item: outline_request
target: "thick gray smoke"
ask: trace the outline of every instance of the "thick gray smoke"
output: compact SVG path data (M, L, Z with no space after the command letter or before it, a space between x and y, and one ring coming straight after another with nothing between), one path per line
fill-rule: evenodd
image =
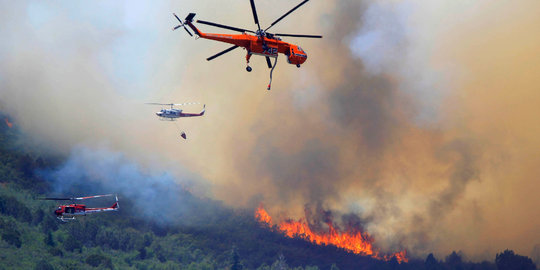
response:
M169 172L144 168L139 165L121 153L108 150L104 148L93 149L81 146L73 149L68 159L58 168L40 172L43 177L48 180L55 189L55 193L62 196L90 196L97 192L119 194L120 206L124 204L121 199L129 199L130 205L126 208L133 212L129 215L147 218L159 223L172 223L193 224L209 218L215 216L218 204L205 199L196 197L191 192L205 183L198 176L191 174L184 168L178 170L185 172L178 175L173 175Z
M270 133L257 122L252 129L261 131L251 153L239 159L239 163L255 162L255 170L246 168L241 176L257 180L261 187L245 186L260 194L275 215L304 215L304 205L318 205L337 214L351 212L363 217L367 229L374 237L378 246L393 252L405 247L412 254L422 256L433 250L442 256L453 250L463 250L473 259L486 258L505 248L504 243L527 254L539 240L540 235L526 236L534 226L525 221L534 213L534 199L521 208L519 201L501 199L521 193L533 196L523 186L539 186L531 182L537 173L537 169L524 169L530 177L520 177L517 186L508 178L492 173L503 170L503 175L527 165L528 152L515 149L518 145L539 142L527 134L520 124L531 120L534 105L520 100L526 96L538 96L533 90L539 83L536 77L505 76L504 84L521 90L513 103L508 103L508 89L493 83L491 74L497 73L488 57L495 53L502 58L496 66L510 72L503 62L532 75L530 66L513 57L520 49L538 55L531 45L540 42L526 33L513 32L507 25L496 31L485 27L504 11L485 2L477 7L462 3L448 4L438 1L423 5L407 1L336 1L322 47L310 52L327 64L310 67L316 82L302 84L293 91L307 93L317 83L324 85L315 100L282 113L264 121L271 127L286 126L277 133ZM507 8L517 17L508 18L508 25L519 25L530 32L538 22L528 10L537 4L528 2ZM515 213L517 220L506 223L505 234L517 236L513 240L503 237L490 220L502 221L494 205L507 209L510 204L521 210ZM477 50L472 41L482 42L482 38L493 37L494 41L506 36L512 36L528 45L510 42L507 47L501 45L487 51ZM509 111L496 110L493 106L505 107L520 104L528 108ZM493 113L503 118L511 132L492 119ZM525 138L527 142L513 140L514 135ZM499 246L483 245L496 239ZM510 194L499 183L507 183ZM495 89L496 96L491 95L489 89ZM471 47L463 47L464 39ZM481 64L471 59L483 59Z
M379 29L372 20L380 18L371 5L365 10L366 3L339 2L336 8L331 37L338 34L342 39L332 38L321 41L339 53L328 56L334 61L333 69L339 71L339 79L326 81L326 115L332 124L320 123L322 131L317 134L295 134L282 137L305 136L305 140L294 146L294 150L286 150L288 141L272 139L270 135L261 135L253 149L252 159L256 161L257 169L252 177L265 175L277 189L276 195L266 194L265 200L286 208L294 202L317 205L345 213L349 211L364 216L369 222L370 229L381 241L377 244L387 250L398 251L404 248L420 253L427 252L434 249L432 228L445 222L446 215L454 209L458 199L462 197L467 185L477 174L476 160L479 149L474 148L468 139L457 137L444 141L437 130L423 129L416 120L418 103L414 98L401 88L389 69L395 60L379 58L371 52L358 58L355 44L368 42L364 39L372 35L366 28ZM427 207L421 206L411 212L404 212L400 205L403 194L410 190L401 181L418 181L418 179L407 179L408 169L418 170L415 158L410 156L411 163L391 159L395 156L408 155L408 151L414 151L415 145L407 146L414 149L403 149L402 140L412 140L416 136L429 145L424 150L429 159L445 167L450 173L428 168L420 169L437 177L439 183L447 183L448 187L437 190L426 202ZM410 220L414 223L388 238L383 238L380 225L390 220ZM313 129L310 122L305 123L298 119L301 131ZM343 44L343 37L354 37L351 45ZM384 41L391 34L383 33L375 43ZM392 46L405 51L402 45L396 41ZM323 78L327 69L316 70ZM360 209L356 208L357 202L363 200L369 201L360 205ZM308 109L309 114L316 114L317 110ZM393 173L396 169L402 170L401 175ZM358 26L350 28L341 26ZM360 28L360 35L356 36Z

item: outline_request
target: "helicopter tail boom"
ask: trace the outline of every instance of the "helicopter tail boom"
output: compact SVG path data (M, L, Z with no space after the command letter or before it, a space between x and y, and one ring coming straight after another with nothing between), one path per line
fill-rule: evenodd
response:
M181 113L180 117L192 117L203 116L205 113L205 105L203 105L203 108L201 112L199 113Z
M115 197L116 201L112 206L111 208L118 210L119 208L119 204L117 194L115 194Z
M194 13L189 13L185 20L184 24L187 24L199 37L203 37L205 34L201 32L198 28L193 25L192 21L196 14Z

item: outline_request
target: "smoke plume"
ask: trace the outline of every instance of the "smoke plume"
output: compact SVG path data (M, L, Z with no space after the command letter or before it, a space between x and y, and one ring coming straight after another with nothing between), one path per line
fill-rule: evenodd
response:
M137 164L131 161L121 153L110 151L102 147L95 149L80 146L74 148L68 159L60 167L39 172L39 174L52 183L55 194L82 196L100 193L115 193L119 195L120 205L124 205L123 199L128 199L130 204L127 208L131 215L138 216L151 220L159 224L170 224L199 225L206 224L217 217L216 213L223 211L216 202L194 196L192 192L197 192L197 187L204 187L204 181L182 169L180 174L175 176L168 172L142 168Z

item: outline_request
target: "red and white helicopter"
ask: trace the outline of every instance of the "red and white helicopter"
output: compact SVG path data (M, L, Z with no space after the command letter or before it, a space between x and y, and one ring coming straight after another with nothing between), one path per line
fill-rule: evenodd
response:
M112 211L118 211L119 207L118 197L114 194L107 194L105 195L97 195L84 197L62 198L41 198L41 200L71 200L73 204L64 205L60 205L54 212L57 218L64 222L74 220L76 215L83 216L94 213ZM93 208L87 207L83 204L78 204L74 201L103 197L107 197L110 196L115 196L116 201L111 207Z

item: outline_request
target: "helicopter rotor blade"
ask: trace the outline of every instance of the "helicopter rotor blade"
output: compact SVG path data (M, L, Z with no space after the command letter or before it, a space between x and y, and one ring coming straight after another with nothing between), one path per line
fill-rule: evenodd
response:
M183 24L182 20L174 13L173 12L174 18L175 16L177 20L182 24Z
M257 23L258 29L258 30L262 30L261 29L259 22L257 13L255 5L254 0L250 0L251 7L255 23L256 25Z
M188 103L182 103L178 104L172 103L145 103L145 104L149 105L153 105L170 106L181 106L185 105L200 104L199 102L190 102ZM112 196L112 194L110 194L106 196ZM104 196L106 195L101 195Z
M211 22L201 20L197 20L198 23L206 24L208 25L222 28L234 31L243 32L245 32L256 33L250 30L240 28L224 25Z
M79 197L71 198L74 200L82 200L94 198L105 197L113 196L115 194L106 194L104 195L98 195L83 197Z
M185 26L184 24L183 27L187 33L191 36L193 36L193 35Z
M235 45L225 50L210 57L205 60L210 61L218 57L235 49L239 47L240 46Z
M275 21L267 28L264 30L265 32L280 21L287 16L303 5L309 1L310 0L305 0L299 4L295 7L283 15Z
M318 35L310 35L294 34L273 34L276 36L281 36L294 37L311 38L321 38L324 36Z
M175 104L170 103L167 104L163 103L146 103L144 104L151 105L158 105L167 106L171 106Z
M189 103L174 104L171 105L178 106L191 105L198 104L202 104L199 102L187 102Z
M272 68L272 66L271 62L270 57L266 56L265 59L266 57L266 63L267 61L268 68Z
M70 201L77 200L82 200L94 198L105 197L109 196L113 196L113 194L106 194L104 195L98 195L83 197L62 198L56 197L51 197L39 198L39 200L72 200Z

